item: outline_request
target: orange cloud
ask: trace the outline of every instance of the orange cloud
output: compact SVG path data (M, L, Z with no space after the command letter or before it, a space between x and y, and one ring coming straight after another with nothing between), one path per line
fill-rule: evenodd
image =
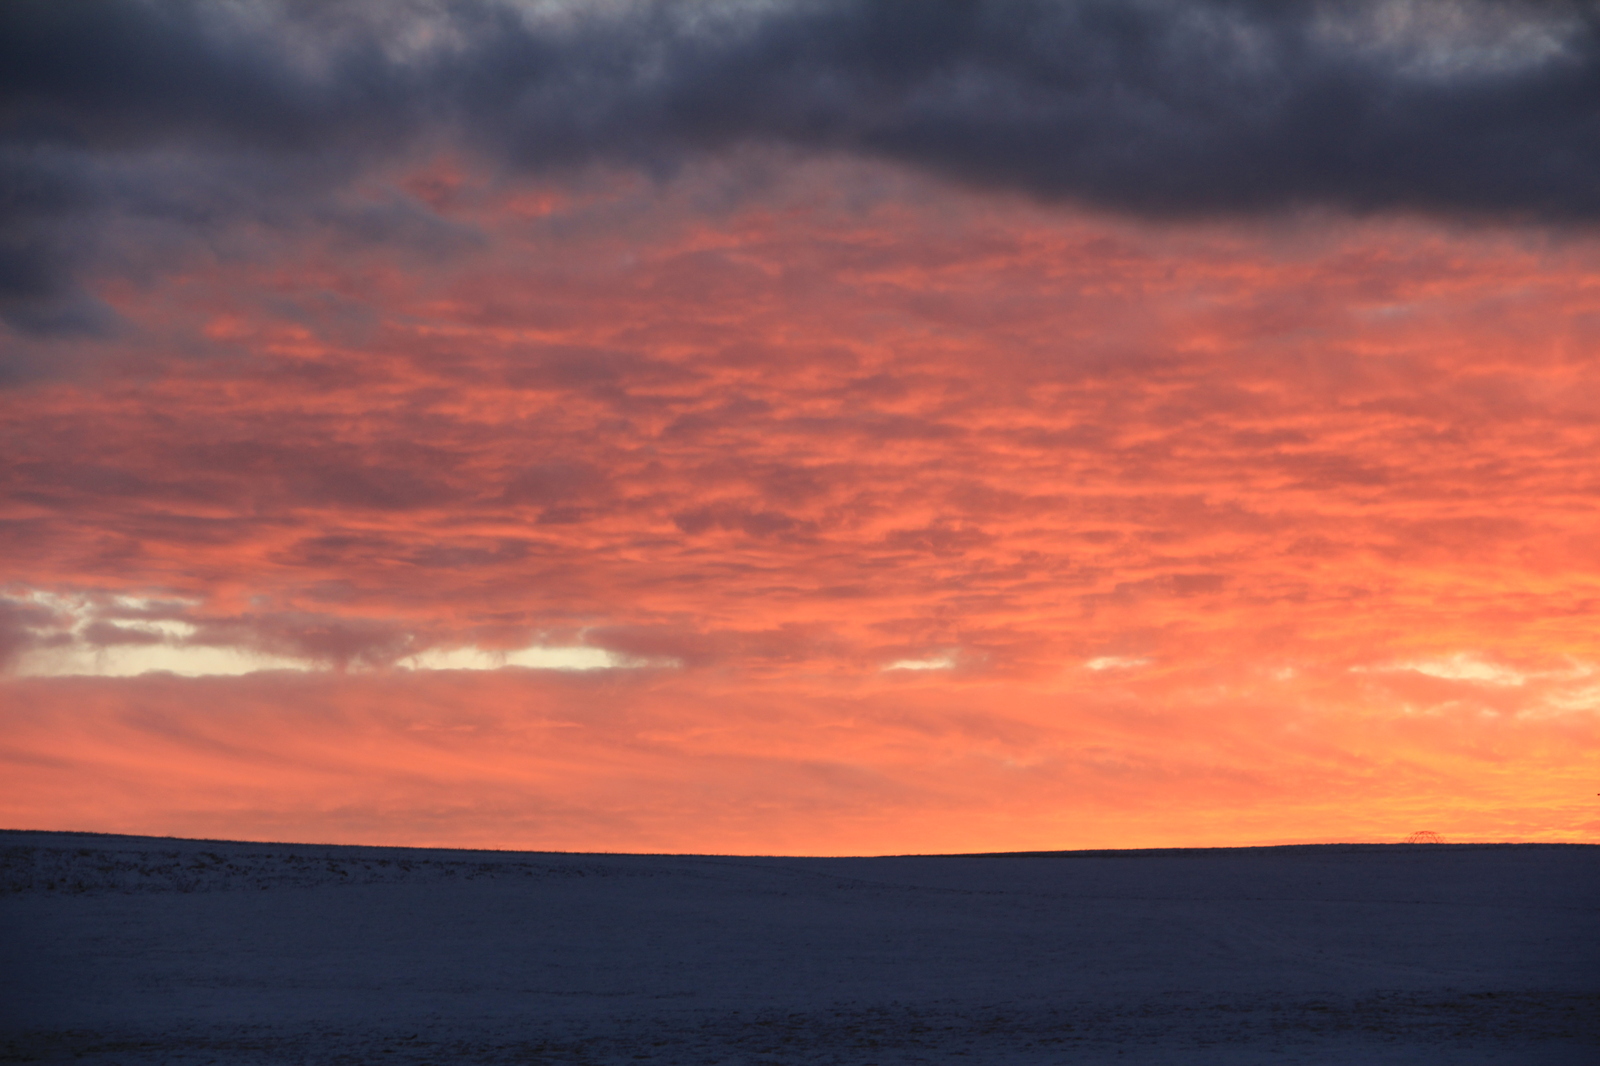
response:
M0 683L13 778L3 808L12 825L399 842L718 851L905 851L1401 837L1419 827L1459 836L1594 840L1597 570L1593 548L1600 251L1591 241L1393 220L1156 227L953 191L884 170L815 164L753 191L712 170L660 190L597 180L588 193L494 186L453 166L438 211L482 243L435 261L265 235L256 254L104 297L139 328L95 375L2 392L0 649L16 676ZM218 677L70 677L138 671L140 665Z

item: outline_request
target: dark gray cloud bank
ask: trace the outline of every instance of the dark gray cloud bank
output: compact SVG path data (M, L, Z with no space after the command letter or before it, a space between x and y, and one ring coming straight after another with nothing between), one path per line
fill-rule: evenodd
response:
M1356 211L1415 211L1471 218L1586 224L1600 215L1600 7L1572 0L1305 2L1301 0L820 0L658 3L467 0L428 2L186 2L182 0L8 0L0 6L0 318L32 337L102 331L110 321L82 287L94 271L144 270L166 242L192 240L242 222L285 227L335 219L371 238L421 224L403 203L354 215L337 207L338 193L368 169L437 143L468 150L509 171L550 173L596 163L637 167L662 176L693 157L753 144L891 160L969 183L1162 218L1269 213L1310 206Z

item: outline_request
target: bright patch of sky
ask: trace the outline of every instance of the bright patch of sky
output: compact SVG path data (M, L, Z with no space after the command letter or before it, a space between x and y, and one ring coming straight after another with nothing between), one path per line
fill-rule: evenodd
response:
M945 670L954 669L956 665L954 654L948 654L922 659L904 659L895 661L882 668L886 671L914 671Z
M1102 671L1134 668L1148 664L1149 660L1144 658L1117 656L1102 656L1087 660L1084 665L1087 669L1095 671Z
M471 646L447 649L433 649L401 661L401 667L420 670L493 670L508 666L528 668L576 671L680 665L676 660L641 660L620 655L606 649L583 645L567 646L535 646L518 649L487 649Z
M33 649L23 653L14 671L22 676L43 677L78 676L122 677L161 672L190 677L209 676L234 676L266 670L307 670L313 666L304 661L250 651L236 647L165 643L100 647L80 643Z
M1541 688L1528 710L1563 711L1590 711L1600 708L1600 687L1591 683L1596 670L1595 665L1574 661L1566 669L1526 670L1491 661L1479 655L1463 652L1448 656L1396 662L1375 666L1361 666L1350 668L1354 673L1391 673L1408 671L1443 680L1503 688L1519 688L1534 683Z
M1510 667L1489 662L1463 652L1449 657L1396 664L1395 669L1406 669L1441 679L1465 681L1497 685L1518 686L1525 684L1530 675Z

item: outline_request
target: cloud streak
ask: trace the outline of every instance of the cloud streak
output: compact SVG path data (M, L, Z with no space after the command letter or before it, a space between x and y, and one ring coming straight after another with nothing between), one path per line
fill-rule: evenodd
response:
M300 612L230 616L209 613L196 601L104 593L67 595L31 590L0 596L0 665L20 677L131 677L154 672L186 677L237 676L265 671L374 670L390 667L406 670L495 670L511 667L552 670L597 670L678 667L677 659L633 657L580 643L493 647L439 644L436 639L372 619Z

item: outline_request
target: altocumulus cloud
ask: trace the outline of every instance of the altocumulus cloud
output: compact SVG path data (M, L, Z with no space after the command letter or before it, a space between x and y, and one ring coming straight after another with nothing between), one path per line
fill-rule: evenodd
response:
M1158 217L1237 215L1307 207L1588 222L1600 212L1600 114L1600 17L1579 0L1351 0L939 0L566 3L506 0L197 3L192 0L13 0L0 6L0 317L33 338L114 331L117 317L92 294L97 278L150 271L187 246L245 227L333 226L361 240L471 241L405 193L355 195L362 179L420 152L462 151L511 173L549 174L595 164L630 167L664 178L693 157L750 146L887 159L971 183ZM3 377L48 373L42 349L11 345Z

